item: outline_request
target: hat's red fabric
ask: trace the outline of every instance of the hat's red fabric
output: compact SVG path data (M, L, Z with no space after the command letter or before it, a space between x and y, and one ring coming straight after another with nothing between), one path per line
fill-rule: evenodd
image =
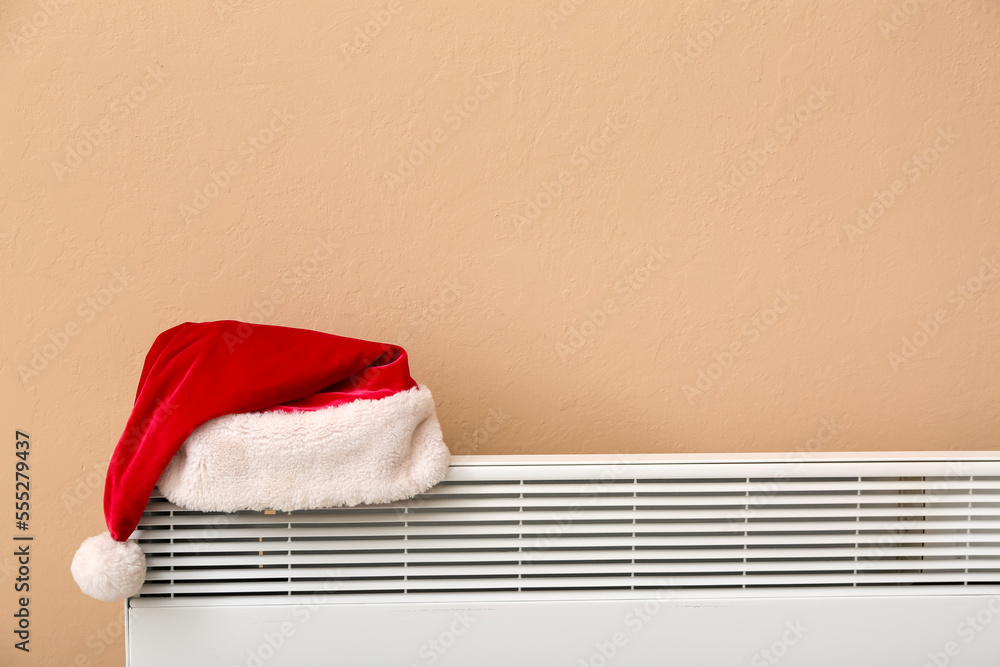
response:
M158 335L145 359L132 412L108 466L104 498L104 512L108 531L83 541L69 568L82 591L100 600L117 600L139 593L145 579L145 555L137 540L131 540L156 485L167 500L187 509L204 512L279 509L286 510L391 502L419 494L444 479L450 462L430 391L410 377L406 353L401 347L301 329L227 321L181 324Z
M104 514L112 539L124 542L136 527L159 477L188 436L201 424L223 415L264 410L314 410L362 399L379 399L417 386L409 373L406 352L400 347L313 331L269 325L255 325L229 320L181 324L158 335L146 357L131 416L109 463L104 496Z

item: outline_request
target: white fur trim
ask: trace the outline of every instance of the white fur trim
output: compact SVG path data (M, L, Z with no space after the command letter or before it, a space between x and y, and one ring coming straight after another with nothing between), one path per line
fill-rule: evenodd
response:
M114 601L135 595L143 585L146 572L145 555L135 540L121 542L115 541L106 530L100 535L89 538L83 542L75 554L71 564L71 573L81 590L88 595L101 601Z
M197 511L290 510L391 502L415 496L439 482L447 472L450 454L443 440L430 391L422 385L378 400L361 400L313 411L277 411L234 414L213 419L197 428L181 447L160 478L157 486L166 498L177 505Z

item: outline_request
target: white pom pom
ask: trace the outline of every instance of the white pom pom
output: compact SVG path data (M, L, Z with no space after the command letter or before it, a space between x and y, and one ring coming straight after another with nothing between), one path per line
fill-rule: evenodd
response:
M137 543L133 540L122 542L115 541L107 531L100 535L86 539L76 552L71 565L71 573L81 590L88 595L101 601L112 601L126 598L137 593L144 583L146 569L145 556Z

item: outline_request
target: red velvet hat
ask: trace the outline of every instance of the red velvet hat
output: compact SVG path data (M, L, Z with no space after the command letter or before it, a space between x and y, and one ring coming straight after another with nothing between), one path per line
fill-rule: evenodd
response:
M430 392L410 377L406 352L400 347L300 329L225 321L181 324L158 335L145 359L132 412L108 466L104 499L107 533L85 540L74 557L70 570L82 591L100 600L117 600L137 593L145 578L145 556L132 536L155 486L174 504L196 511L289 510L390 502L411 497L433 486L445 476L449 461Z

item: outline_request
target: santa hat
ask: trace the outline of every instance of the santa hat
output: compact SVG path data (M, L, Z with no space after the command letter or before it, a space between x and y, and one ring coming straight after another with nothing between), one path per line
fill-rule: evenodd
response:
M115 600L137 594L145 578L145 556L132 536L155 486L172 503L193 511L290 510L390 502L414 496L442 480L449 462L430 391L410 378L406 352L400 347L305 330L228 321L182 324L158 335L146 357L131 415L108 466L103 507L108 531L85 541L74 556L70 571L83 592L100 600Z

